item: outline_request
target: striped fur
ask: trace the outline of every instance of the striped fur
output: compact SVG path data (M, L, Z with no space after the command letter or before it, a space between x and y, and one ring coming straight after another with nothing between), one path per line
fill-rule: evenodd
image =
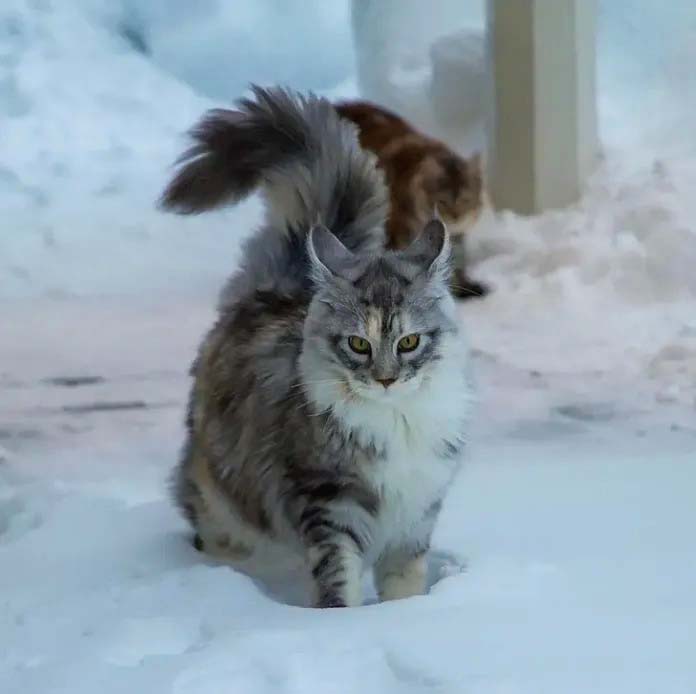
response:
M448 291L449 245L443 224L433 221L411 247L401 252L383 251L387 195L373 159L358 146L355 131L322 99L257 88L255 101L242 101L239 110L209 115L193 133L195 142L163 197L165 206L189 213L236 201L260 185L267 203L267 221L245 246L243 265L226 286L216 323L204 340L193 368L186 443L173 477L174 498L196 531L196 545L259 577L303 567L317 607L341 607L361 604L361 572L374 565L380 595L387 600L424 592L424 557L443 497L457 469L463 448L469 398L466 359L452 299ZM359 357L347 348L348 335L369 337L373 353ZM411 331L422 335L418 348L405 355L395 350L398 340Z

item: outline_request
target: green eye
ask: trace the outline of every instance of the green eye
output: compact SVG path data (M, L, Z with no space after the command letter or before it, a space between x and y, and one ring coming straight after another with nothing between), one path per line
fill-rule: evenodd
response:
M415 333L406 336L400 339L397 345L398 352L409 352L415 350L418 346L420 342L420 335Z
M358 336L350 336L348 339L348 343L351 349L356 353L365 355L371 353L371 346L368 340Z

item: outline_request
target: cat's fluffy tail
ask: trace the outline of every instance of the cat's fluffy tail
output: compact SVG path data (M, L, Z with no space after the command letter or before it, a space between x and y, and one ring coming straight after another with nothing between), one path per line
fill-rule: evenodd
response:
M163 194L161 203L164 208L183 214L197 213L238 202L260 187L265 194L270 223L284 231L304 233L314 224L321 223L327 226L350 248L363 247L369 239L383 241L383 230L387 209L387 194L383 180L372 156L360 148L354 127L340 118L329 101L312 95L305 97L280 88L264 88L253 86L254 99L240 99L237 110L216 109L207 113L191 132L194 143L178 162L179 169Z

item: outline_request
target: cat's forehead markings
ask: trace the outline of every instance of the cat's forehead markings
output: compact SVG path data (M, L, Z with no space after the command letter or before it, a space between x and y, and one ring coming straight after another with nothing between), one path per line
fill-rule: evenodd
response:
M368 337L372 340L376 340L381 336L382 316L382 311L375 307L370 307L367 312L366 325L366 332Z
M386 337L391 333L395 331L400 331L402 326L404 322L400 315L396 312L391 312L387 318L383 323L383 335Z

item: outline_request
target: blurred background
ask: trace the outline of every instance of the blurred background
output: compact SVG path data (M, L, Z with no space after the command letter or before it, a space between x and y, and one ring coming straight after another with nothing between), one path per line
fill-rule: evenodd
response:
M597 0L576 0L76 0L0 0L0 692L14 692L342 692L611 693L691 694L696 678L693 654L696 409L696 6L693 0ZM214 319L217 293L237 263L239 242L261 220L256 197L235 208L188 219L164 214L155 207L193 123L209 108L230 105L251 83L282 84L336 98L367 97L391 107L463 154L482 150L493 201L501 172L522 163L511 186L538 175L548 183L570 177L578 186L572 198L534 205L530 215L511 205L489 206L470 234L471 273L492 288L489 296L459 304L478 388L467 463L443 510L430 568L432 591L427 598L332 615L286 608L242 576L199 556L167 494L167 476L179 454L191 363L201 338ZM549 29L528 63L509 62L506 80L491 80L488 9L581 7L596 25L578 44L557 40ZM493 90L500 106L511 93L523 109L539 105L547 124L535 130L536 153L544 168L515 157L514 145L533 127L512 109L491 111ZM501 123L514 147L493 157ZM502 48L525 43L508 20ZM572 120L580 112L585 125L597 118L598 142ZM564 98L538 97L547 87ZM582 92L583 109L567 106ZM569 142L568 157L553 157Z
M157 214L153 204L183 143L182 134L206 107L233 102L251 82L285 84L334 96L365 94L395 108L464 152L483 147L486 78L483 63L485 20L484 0L438 0L426 8L417 0L362 2L353 16L349 0L295 2L283 0L202 0L193 4L184 0L5 0L0 11L0 225L0 273L3 295L124 291L131 286L168 286L184 281L188 288L213 285L230 266L220 248L234 248L234 233L224 234L225 222L174 219ZM695 52L696 10L685 0L664 5L656 0L599 0L597 50L599 123L605 172L585 187L591 207L584 242L576 247L568 236L569 216L556 221L553 253L584 256L572 269L597 274L625 292L656 297L696 291L690 267L696 260L693 238L683 217L693 217L690 189L696 140L690 121L696 102ZM499 281L525 283L531 269L513 261ZM561 268L551 261L533 273L549 282L560 281ZM491 233L479 259L491 265L499 249ZM617 205L606 205L606 197L618 198ZM533 242L534 229L524 235Z

